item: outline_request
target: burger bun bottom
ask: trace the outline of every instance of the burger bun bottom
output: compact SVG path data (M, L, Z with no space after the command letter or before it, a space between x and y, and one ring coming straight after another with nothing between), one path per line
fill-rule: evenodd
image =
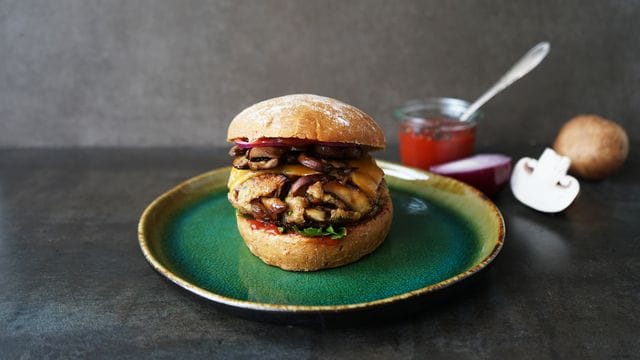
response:
M236 215L239 232L251 252L267 264L291 271L312 271L340 266L354 262L375 250L385 239L390 229L393 213L392 203L387 189L385 184L381 196L382 207L375 216L353 226L347 226L347 235L341 239L333 240L325 238L307 237L297 233L279 234L270 229L255 228L252 224L252 220Z

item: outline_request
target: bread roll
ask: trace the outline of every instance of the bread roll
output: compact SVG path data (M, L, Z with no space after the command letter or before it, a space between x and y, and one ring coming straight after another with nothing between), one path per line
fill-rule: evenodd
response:
M381 149L385 147L385 139L382 130L370 116L355 107L331 98L308 94L296 94L274 98L260 102L245 109L234 118L228 128L227 140L245 139L250 142L260 138L288 138L305 139L323 142L334 142L356 144L372 149Z
M237 215L237 222L240 233L251 252L267 264L291 271L311 271L336 267L351 263L374 251L384 240L390 229L393 213L391 202L386 184L383 183L382 206L378 213L374 216L353 226L347 226L347 236L336 240L308 237L295 233L278 234L272 230L264 229L254 229L250 220Z

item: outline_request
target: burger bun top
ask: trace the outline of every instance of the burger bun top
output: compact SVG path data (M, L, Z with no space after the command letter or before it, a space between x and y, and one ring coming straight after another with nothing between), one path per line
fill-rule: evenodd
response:
M355 144L364 146L370 149L382 149L386 146L383 132L376 122L368 115L359 109L335 99L311 94L294 94L270 99L260 102L245 109L234 118L228 128L227 141L232 142L240 139L251 142L261 138L293 138L324 142L331 142Z

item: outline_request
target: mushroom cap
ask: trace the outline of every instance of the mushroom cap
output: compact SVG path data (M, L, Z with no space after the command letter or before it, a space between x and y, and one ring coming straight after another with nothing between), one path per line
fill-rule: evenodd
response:
M606 177L620 168L628 157L629 145L628 136L623 128L614 122L596 115L589 114L576 116L563 125L556 138L553 147L559 154L569 157L572 161L570 171L575 174L585 179L597 180Z

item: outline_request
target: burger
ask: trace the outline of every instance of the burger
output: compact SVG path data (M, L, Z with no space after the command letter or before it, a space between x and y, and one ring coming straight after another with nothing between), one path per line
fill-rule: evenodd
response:
M250 251L267 264L291 271L311 271L341 266L353 262L374 251L385 240L390 228L393 209L383 172L368 152L385 148L385 139L382 131L373 119L361 110L332 98L306 94L295 94L269 99L246 108L233 119L228 128L227 140L234 144L229 152L233 159L228 185L228 199L235 209L239 232Z

